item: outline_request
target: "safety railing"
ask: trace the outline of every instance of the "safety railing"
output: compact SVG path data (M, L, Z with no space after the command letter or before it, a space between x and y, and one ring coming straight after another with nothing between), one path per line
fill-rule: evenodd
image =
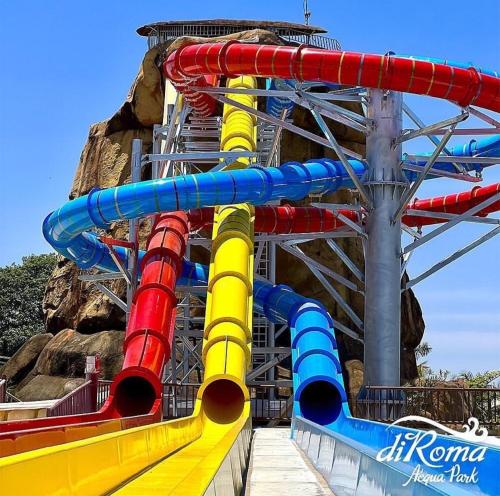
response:
M405 416L416 415L432 419L442 424L451 426L465 424L470 417L476 417L482 426L492 429L500 429L500 388L463 388L425 387L400 387L366 386L360 395L352 401L353 415L357 417L384 422L392 422L397 419Z
M341 50L340 42L336 39L325 36L319 35L310 35L303 34L299 35L287 35L281 37L289 42L300 44L304 44L328 50Z
M292 414L292 405L290 400L287 396L280 394L280 388L272 385L260 385L256 386L249 386L251 402L252 417L254 421L269 421L273 420L283 422L290 422ZM173 419L187 416L192 414L195 406L197 392L200 386L199 384L181 384L165 383L163 386L163 416L167 419Z
M51 407L47 408L47 417L51 417L89 413L95 411L95 387L92 381L87 381L60 399Z
M148 36L148 48L150 49L159 44L171 41L182 36L213 37L228 35L249 29L241 26L215 25L214 24L200 25L185 24L185 25L168 26L161 29L151 29ZM271 27L268 28L286 41L296 44L305 44L329 50L341 50L341 45L337 39L321 35L305 33L294 29L274 29Z
M7 390L8 382L4 379L0 379L0 403L12 403L21 402L21 400L12 394Z
M100 380L98 381L97 392L97 410L99 410L103 405L108 397L109 397L112 381L104 380Z

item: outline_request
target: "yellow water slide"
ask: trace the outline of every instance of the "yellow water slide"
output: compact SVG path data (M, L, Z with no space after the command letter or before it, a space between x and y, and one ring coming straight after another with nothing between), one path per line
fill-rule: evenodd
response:
M251 363L253 268L253 208L245 204L215 208L202 357L205 369L204 381L199 390L193 415L186 418L99 436L53 447L45 448L0 459L0 486L5 494L43 495L158 494L193 495L204 494L238 494L242 487L241 475L246 465L251 428L250 401L244 378ZM252 116L230 105L224 105L221 149L256 151L256 121ZM230 88L256 88L256 79L251 77L240 77L227 81ZM256 98L248 95L229 95L237 100L248 99L251 106L256 107ZM248 159L241 159L227 168L240 168L248 165Z

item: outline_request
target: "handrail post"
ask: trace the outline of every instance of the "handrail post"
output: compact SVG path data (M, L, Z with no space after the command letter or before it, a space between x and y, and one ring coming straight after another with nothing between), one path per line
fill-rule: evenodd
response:
M85 373L85 381L89 383L89 395L90 399L89 404L89 412L93 412L97 411L98 407L98 390L100 370L100 360L98 355L94 356L89 356L87 357Z

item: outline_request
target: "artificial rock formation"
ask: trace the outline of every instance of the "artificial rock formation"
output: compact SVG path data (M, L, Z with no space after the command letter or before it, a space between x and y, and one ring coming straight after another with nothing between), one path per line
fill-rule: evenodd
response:
M130 155L132 139L142 138L145 152L150 150L152 136L152 125L162 122L164 92L160 68L161 62L169 51L187 42L205 42L214 40L194 38L181 38L168 47L159 45L147 52L125 103L110 119L91 126L87 143L85 144L70 192L70 199L87 193L94 187L105 188L128 182L130 177ZM54 339L58 344L71 328L85 335L107 330L113 338L107 342L114 349L119 349L120 333L109 329L123 330L125 326L124 314L105 295L78 280L78 270L74 264L61 258L48 284L43 305L47 331L59 334ZM298 292L323 302L335 319L354 329L353 324L303 263L287 253L278 250L277 281L291 286ZM413 293L407 290L402 296L402 380L407 381L417 376L414 350L423 336L424 326L419 305ZM281 151L281 163L291 160L302 161L317 157L335 157L332 150L284 131ZM349 279L354 280L348 270L321 239L301 245L306 253ZM74 370L65 369L62 356L49 347L38 365L38 375L75 374ZM328 121L340 143L360 153L364 153L364 136L341 124ZM362 344L338 332L339 347L342 360L363 360ZM284 44L272 33L261 30L253 30L215 39L219 40L233 38L257 43ZM346 238L337 242L363 270L362 245L357 238ZM361 295L332 282L334 286L359 316L363 318L363 299ZM315 121L307 111L296 107L293 116L294 124L319 133ZM339 203L355 201L354 192L342 191L317 200ZM127 226L123 224L111 225L110 234L123 239L127 233ZM124 298L125 288L122 280L109 283L112 290ZM356 103L346 103L351 110L360 111ZM147 226L141 230L143 240L147 234ZM150 172L146 169L143 173L146 178Z
M18 372L16 382L9 385L14 386L13 393L22 400L49 399L59 398L81 383L85 372L86 357L90 355L99 355L100 359L103 379L112 379L121 369L123 361L122 348L124 335L122 331L111 330L99 332L91 335L81 334L69 328L58 333L53 337L49 334L43 334L38 336L49 336L30 370L25 367L22 375ZM4 374L10 365L10 360L5 367L3 372ZM26 345L19 350L18 354L26 349Z
M3 367L0 367L0 376L6 379L11 386L19 383L34 367L39 356L47 344L53 337L53 335L49 333L44 333L33 336L26 341Z

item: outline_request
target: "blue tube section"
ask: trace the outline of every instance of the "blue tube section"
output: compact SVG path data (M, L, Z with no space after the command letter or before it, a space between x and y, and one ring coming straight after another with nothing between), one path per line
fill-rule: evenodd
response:
M340 162L328 159L317 159L306 163L290 162L278 168L264 168L257 166L242 170L197 174L135 183L102 190L93 190L89 194L68 202L45 219L43 227L44 237L57 251L83 268L99 267L104 270L116 270L107 247L88 230L94 227L106 228L111 222L146 216L155 213L238 203L264 204L270 201L284 199L299 200L312 193L320 194L354 186ZM361 177L366 169L361 161L351 161L356 174ZM118 255L126 259L126 250L117 249Z
M277 118L281 117L282 112L286 110L285 118L289 117L291 114L295 105L289 98L272 96L267 98L266 103L266 112L271 115ZM266 88L270 90L290 91L290 86L295 87L295 81L291 80L271 79L267 79Z
M60 253L67 258L74 261L82 268L98 267L104 270L114 270L115 266L107 247L88 231L95 227L106 228L111 222L146 216L155 213L237 203L265 204L270 201L283 199L300 200L310 194L320 194L353 187L352 181L341 162L325 158L312 160L305 163L289 162L277 168L266 168L255 166L241 170L196 174L129 184L103 190L95 189L88 194L71 201L49 215L44 221L43 232L45 239ZM497 149L497 142L490 139L488 144L469 144L467 150L491 153ZM362 178L365 171L365 164L357 160L350 160L350 164L358 177ZM417 172L407 172L407 178L411 181L418 177ZM127 252L123 249L117 249L118 254L125 259ZM436 164L436 169L446 168L447 164ZM472 168L478 164L467 164Z
M393 51L389 54L396 55L399 57L429 62L445 65L462 69L467 69L472 68L476 69L479 73L484 74L495 77L499 77L500 73L489 69L485 69L477 66L472 62L465 62L453 61L445 59L434 58L430 57L424 57L402 54L395 54Z
M496 157L500 156L500 135L493 135L486 138L478 140L474 139L465 144L448 148L450 155L457 158L457 162L460 163L459 157ZM432 168L452 172L457 172L452 162L439 162ZM492 164L467 164L462 164L465 170L479 172ZM424 167L426 163L425 161L409 161L411 164ZM407 171L406 176L412 181L413 179ZM403 154L403 159L407 161L407 154ZM430 156L432 153L424 153L423 156ZM416 177L419 173L414 173Z

